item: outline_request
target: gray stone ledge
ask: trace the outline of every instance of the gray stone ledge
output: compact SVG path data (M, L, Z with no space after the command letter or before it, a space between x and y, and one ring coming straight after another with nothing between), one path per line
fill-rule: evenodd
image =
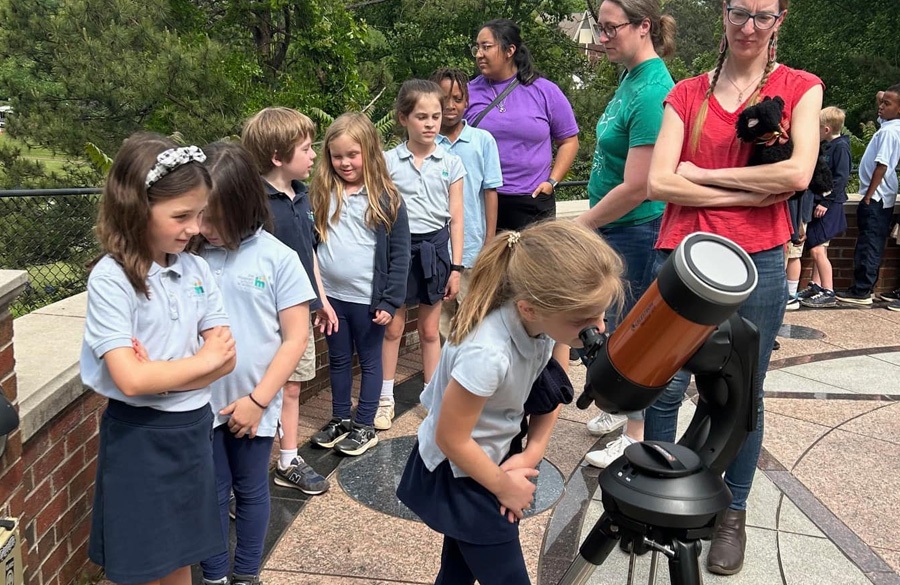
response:
M80 380L79 361L86 309L87 293L82 293L37 310L14 321L14 339L22 437L26 442L52 419L86 391Z
M19 294L20 294L27 284L29 279L27 271L19 270L0 270L0 307L9 307Z

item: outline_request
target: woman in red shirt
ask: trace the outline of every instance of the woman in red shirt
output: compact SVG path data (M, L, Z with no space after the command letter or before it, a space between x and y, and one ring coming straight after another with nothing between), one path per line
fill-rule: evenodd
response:
M696 231L714 232L732 239L750 254L759 274L758 287L738 312L759 327L759 423L724 476L734 498L711 544L707 564L711 573L734 574L742 569L746 540L745 527L746 505L762 443L763 429L762 387L775 337L782 320L787 295L783 249L791 231L786 199L809 185L818 152L818 118L823 96L823 84L817 76L776 63L777 34L787 12L788 0L729 0L723 10L725 34L715 70L678 83L666 98L663 122L650 165L649 199L667 201L657 245L657 268L686 235ZM742 109L770 95L783 97L794 149L791 159L774 164L746 167L753 146L737 140L734 126ZM678 412L690 375L681 371L646 415L645 439L674 441Z

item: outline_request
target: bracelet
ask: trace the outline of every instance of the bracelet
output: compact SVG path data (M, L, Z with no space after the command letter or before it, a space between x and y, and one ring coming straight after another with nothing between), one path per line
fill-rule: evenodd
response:
M465 266L464 265L450 264L450 271L462 272L465 268Z
M261 409L264 410L268 407L263 405L255 399L251 392L248 396L253 403Z

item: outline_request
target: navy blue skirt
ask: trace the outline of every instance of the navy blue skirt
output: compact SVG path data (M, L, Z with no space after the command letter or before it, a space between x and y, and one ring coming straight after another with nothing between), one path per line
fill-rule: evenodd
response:
M829 207L824 215L820 218L813 218L808 225L806 233L807 238L806 243L807 248L815 247L827 242L845 232L847 228L847 223L843 205L835 202Z
M101 419L99 450L89 552L90 560L105 568L107 579L120 584L139 584L159 579L182 567L197 563L227 550L218 511L212 450L213 414L208 405L192 411L182 412L167 412L145 407L135 407L111 399Z
M411 234L411 255L407 286L406 305L418 304L433 305L442 300L445 292L450 273L451 258L448 245L449 239L449 228L445 227L440 230L425 234Z
M505 515L500 514L501 505L496 496L476 481L468 477L454 478L449 460L444 461L430 472L419 454L419 445L417 441L409 457L397 490L397 497L428 526L441 534L468 543L485 545L503 543L519 539L518 522L510 523Z

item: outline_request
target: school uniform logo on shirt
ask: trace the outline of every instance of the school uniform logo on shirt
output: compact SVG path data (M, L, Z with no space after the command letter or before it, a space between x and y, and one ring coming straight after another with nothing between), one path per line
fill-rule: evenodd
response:
M266 275L254 274L249 274L237 275L235 280L237 285L241 288L258 292L262 292L266 290L268 285L268 278Z
M202 280L198 279L192 284L194 292L197 295L202 295L206 292L204 290Z

